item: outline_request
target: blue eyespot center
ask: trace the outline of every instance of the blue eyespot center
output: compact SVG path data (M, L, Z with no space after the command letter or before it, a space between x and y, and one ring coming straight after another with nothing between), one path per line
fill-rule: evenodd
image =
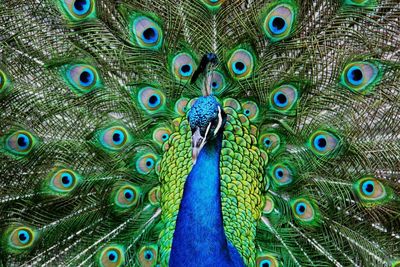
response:
M275 172L275 176L276 176L278 180L282 179L284 175L284 170L281 168L277 168Z
M150 27L143 31L142 36L143 40L147 43L153 43L157 42L158 38L158 31L154 28L152 27Z
M169 138L169 135L167 134L163 134L162 136L162 140L165 141Z
M107 253L107 255L108 259L112 262L116 262L118 259L118 255L115 251L111 251Z
M281 92L277 92L274 96L274 103L279 107L284 107L288 104L288 100L286 95L285 94Z
M244 73L245 71L246 73L247 68L245 64L244 63L240 61L237 61L233 63L233 70L235 74L239 75Z
M271 265L271 261L269 260L263 260L262 262L261 260L260 267L270 267Z
M115 145L121 145L124 141L125 137L124 133L120 130L115 130L112 136L112 140Z
M357 66L354 66L350 68L347 73L347 78L349 82L353 85L360 85L363 81L363 73L361 69Z
M218 83L214 81L214 83L213 81L211 85L213 89L217 89L219 86L219 84Z
M21 149L25 149L28 148L30 142L28 136L24 134L19 134L17 140L18 145Z
M72 176L69 174L66 173L62 175L61 180L63 185L66 186L70 186L72 183Z
M269 138L265 138L264 141L265 146L268 148L272 145L272 143L270 139Z
M127 200L132 200L134 198L134 194L133 190L129 189L125 189L127 190L124 190L124 195Z
M28 232L24 230L20 230L18 233L18 237L20 242L23 244L24 244L28 243L30 238Z
M90 7L90 0L75 0L73 7L73 11L78 15L83 15L85 14L89 11Z
M287 24L285 20L281 17L277 16L273 16L269 22L269 27L272 33L275 34L279 34L283 33L286 29L287 28Z
M372 195L374 191L375 187L374 188L374 183L371 181L368 181L364 182L364 183L362 187L364 194L368 195Z
M244 112L245 115L248 116L250 115L251 111L249 109L245 109Z
M327 141L325 137L322 135L318 135L314 140L314 145L317 150L321 151L325 149L327 145Z
M150 168L154 165L154 160L150 158L146 160L146 165L149 169Z
M298 203L296 207L296 213L300 215L303 215L304 214L306 210L306 206L305 204L301 202L302 203Z
M144 257L146 260L150 260L153 258L153 254L152 251L148 250L147 249L144 253Z
M82 71L82 72L79 77L79 81L80 81L82 86L89 86L93 83L94 79L94 74L92 70L87 69L87 70Z
M153 108L158 106L160 104L160 100L161 101L159 96L154 94L150 96L148 101L149 105L149 106Z
M190 76L192 72L192 66L188 64L185 64L181 66L180 71L181 75L185 77Z

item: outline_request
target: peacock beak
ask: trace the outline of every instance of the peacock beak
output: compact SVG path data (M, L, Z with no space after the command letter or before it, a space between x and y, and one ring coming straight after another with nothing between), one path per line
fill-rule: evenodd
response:
M199 127L195 128L197 129L192 134L192 157L193 165L196 164L197 158L200 153L200 152L206 143L206 138L210 129L211 125L211 122L208 126L204 136L201 135L201 131Z

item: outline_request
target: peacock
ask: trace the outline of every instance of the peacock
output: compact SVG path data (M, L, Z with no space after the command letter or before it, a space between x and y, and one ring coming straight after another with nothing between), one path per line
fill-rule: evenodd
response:
M131 266L267 267L290 266L375 266L400 267L400 4L398 0L53 0L0 0L0 266L95 266L108 267Z

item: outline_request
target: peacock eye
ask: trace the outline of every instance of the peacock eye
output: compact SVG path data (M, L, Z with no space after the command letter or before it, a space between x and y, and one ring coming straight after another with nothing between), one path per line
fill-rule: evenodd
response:
M326 156L331 154L336 151L339 145L339 139L333 134L327 131L322 130L318 130L312 134L309 140L309 145L313 153L320 156Z
M147 174L154 170L157 159L156 155L152 153L148 153L139 157L136 162L136 169L139 173L143 174Z
M50 180L50 189L55 192L60 193L66 193L70 192L75 189L79 181L80 177L74 171L67 169L58 169L52 176Z
M263 146L264 149L268 152L273 153L277 151L280 147L280 143L281 143L280 137L278 134L271 132L266 132L268 133L261 134L260 139L259 137L260 142Z
M360 179L356 182L355 183L353 187L356 194L361 201L368 203L378 203L388 199L388 195L387 191L385 187L380 181L373 177L365 177Z
M341 77L341 84L343 85L353 92L364 94L368 93L372 89L373 85L379 81L379 69L376 65L369 62L354 62L347 65L344 70Z
M248 78L252 73L254 66L254 58L252 54L248 51L244 49L237 49L237 50L233 52L229 60L228 61L228 68L230 73L232 77L239 80L242 79Z
M155 206L158 206L160 204L161 196L161 191L159 186L158 186L151 189L148 194L148 199L151 204Z
M265 198L265 204L262 212L264 213L262 214L269 214L273 211L275 206L275 202L274 202L273 198L268 195Z
M259 110L258 106L255 102L251 101L247 101L242 104L243 114L248 117L249 120L253 120L256 119L259 114Z
M292 208L295 218L303 222L310 222L314 220L315 218L315 211L313 206L309 200L303 198L294 199L291 203Z
M156 22L149 18L145 16L140 16L135 18L133 22L132 30L136 41L139 46L143 48L153 49L157 49L161 46L163 38L163 34L161 28Z
M10 82L6 74L1 70L0 71L0 94L5 91L8 87L10 83Z
M120 208L126 209L134 206L138 203L141 192L140 188L128 183L121 186L119 186L116 190L116 191L114 199L114 203Z
M256 260L256 266L259 267L278 267L279 265L279 264L275 256L269 254L265 254L263 255L259 255Z
M298 94L297 90L294 86L288 85L283 85L273 90L270 96L270 101L269 101L272 108L276 111L280 113L287 113L296 105L298 98Z
M153 133L153 139L157 144L161 145L166 142L169 138L171 134L171 130L169 128L163 127L159 127L161 128L157 128Z
M97 70L93 67L89 65L83 64L78 64L72 66L67 69L66 76L67 83L72 86L72 91L77 94L80 95L88 93L95 89L100 87L100 81L99 76Z
M124 127L120 126L114 126L106 129L101 132L99 136L100 144L101 142L102 147L112 151L117 151L123 149L128 142L129 142L131 138L128 132Z
M285 164L281 163L277 163L271 167L269 172L270 176L273 180L274 184L276 184L278 187L283 186L290 184L293 180L293 172L289 166Z
M156 264L157 260L157 247L154 245L148 245L150 246L145 246L141 248L138 254L138 256L139 260L143 267L144 266L153 266Z
M196 65L192 56L187 53L179 53L173 58L172 63L172 71L177 80L189 80L191 77L196 67Z
M123 248L120 246L115 245L111 245L106 247L100 252L98 260L99 261L99 265L103 267L116 267L123 266L125 261Z
M150 87L145 87L141 89L140 88L138 95L138 99L140 106L150 114L152 114L158 111L163 109L166 101L165 96L159 89L157 89Z
M358 6L362 6L360 7L368 5L371 0L345 0L345 3L349 5Z
M18 156L23 156L29 154L33 148L36 143L36 140L34 136L28 132L23 130L19 130L9 135L6 140L6 149L11 153Z
M216 10L222 5L225 0L202 0L202 1L205 5L206 6L211 10Z
M95 16L95 1L93 0L63 0L62 2L62 6L65 12L66 17L71 20L75 21L79 21L87 19L94 18Z
M188 110L187 105L188 107L189 99L187 98L180 98L175 104L175 111L178 115L183 116L185 115Z
M263 28L266 35L272 41L278 41L289 37L292 31L293 26L295 19L296 14L295 9L292 5L286 4L281 4L276 6L269 11L265 17Z
M18 228L8 230L9 234L8 243L10 245L10 249L12 252L19 253L31 247L32 247L33 243L34 243L36 234L34 230L32 228L24 226L20 226L22 227L16 227Z
M222 91L225 87L226 86L224 77L220 72L214 71L209 73L208 74L208 80L212 89L213 92L218 92Z

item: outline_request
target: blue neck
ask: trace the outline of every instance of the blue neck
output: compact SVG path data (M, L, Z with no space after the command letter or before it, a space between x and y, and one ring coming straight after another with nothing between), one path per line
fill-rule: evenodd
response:
M242 266L242 260L234 247L228 243L223 226L220 185L220 174L219 165L222 142L222 132L218 136L205 145L198 156L197 160L186 180L183 194L178 215L174 234L169 266L173 267L182 266Z

